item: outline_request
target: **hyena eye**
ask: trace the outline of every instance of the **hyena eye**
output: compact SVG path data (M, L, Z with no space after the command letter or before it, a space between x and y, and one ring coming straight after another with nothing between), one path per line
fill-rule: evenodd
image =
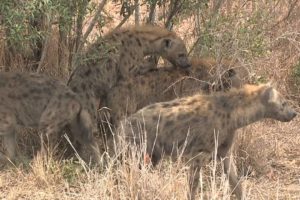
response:
M282 105L283 107L287 106L287 102L283 102Z

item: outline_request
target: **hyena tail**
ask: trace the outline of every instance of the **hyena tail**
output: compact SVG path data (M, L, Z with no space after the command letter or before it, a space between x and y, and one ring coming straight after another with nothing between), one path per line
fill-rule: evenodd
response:
M94 138L94 133L97 133L97 126L93 123L94 121L92 117L86 109L81 108L76 117L72 122L70 125L71 131L77 143L77 145L81 144L86 145L92 150L92 156L95 160L97 164L101 164L103 162L102 159L98 143L97 142L95 136ZM79 145L78 147L79 154L84 157L82 150Z
M86 110L81 107L75 118L72 121L70 125L71 131L77 141L81 143L89 143L93 141L93 133L95 130L94 131L93 121L91 116Z

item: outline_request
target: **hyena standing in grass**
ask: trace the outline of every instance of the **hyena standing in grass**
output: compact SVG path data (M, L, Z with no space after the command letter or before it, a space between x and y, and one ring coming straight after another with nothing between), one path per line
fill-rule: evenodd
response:
M190 62L187 56L187 51L184 42L175 33L163 28L146 25L144 26L138 26L130 28L120 29L112 32L101 38L91 45L82 57L77 68L73 71L68 83L68 84L73 91L78 94L85 110L87 110L92 117L93 123L96 128L97 124L97 111L99 104L99 98L101 106L103 100L113 86L120 80L125 80L131 76L146 72L155 66L144 58L148 55L159 55L171 62L175 66L186 68L190 66Z
M238 181L236 174L231 170L230 162L227 153L232 145L236 130L265 118L269 118L284 122L290 121L296 116L296 112L292 109L278 91L269 85L246 85L240 89L233 89L226 93L218 93L211 95L196 95L167 102L152 104L142 109L123 121L119 129L124 131L127 140L139 144L141 141L141 137L146 137L146 152L150 157L153 165L156 165L161 158L162 154L171 156L176 159L179 155L173 150L177 148L182 151L182 158L190 162L190 198L193 199L198 185L199 177L199 169L210 160L215 149L215 145L217 145L217 157L224 158L224 169L228 174L229 178L229 182L238 198L241 199L243 195L241 185ZM215 139L217 136L217 144Z
M77 95L66 85L57 80L38 74L30 74L6 72L2 72L0 75L0 133L3 137L3 141L7 152L7 157L12 160L14 160L16 155L16 131L18 127L27 127L38 128L41 135L41 146L42 152L46 153L46 147L49 147L53 151L51 138L56 138L58 133L61 132L68 124L76 139L80 142L91 147L97 162L100 162L99 157L99 149L97 144L93 139L93 132L98 131L93 129L91 116L89 114L82 105ZM6 156L2 155L0 157L4 158ZM51 146L44 146L49 144Z

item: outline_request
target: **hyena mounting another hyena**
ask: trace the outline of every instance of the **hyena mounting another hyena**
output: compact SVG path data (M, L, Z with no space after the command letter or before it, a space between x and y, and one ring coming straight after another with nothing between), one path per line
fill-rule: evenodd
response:
M296 112L292 108L288 106L287 102L279 93L279 92L269 85L262 85L258 86L250 85L246 85L240 89L233 89L226 93L218 93L211 95L196 95L167 102L158 103L147 106L123 121L118 131L124 131L127 140L139 144L141 141L141 137L145 137L146 152L150 157L153 165L156 165L161 158L162 154L171 156L176 159L178 155L172 150L177 148L181 149L183 158L191 164L190 172L193 178L190 178L190 198L194 198L199 178L199 168L204 165L210 160L215 149L215 137L217 137L217 154L219 158L225 158L224 163L224 167L229 176L229 182L238 198L241 199L243 195L241 185L238 181L235 173L231 169L227 153L231 146L237 129L245 126L265 118L270 118L284 122L288 122L296 116Z
M41 147L42 152L46 152L46 146L48 143L51 150L51 139L56 137L58 133L62 131L64 127L69 126L74 137L80 142L91 147L97 162L100 162L100 157L98 145L93 138L93 132L98 131L93 128L91 117L83 107L77 95L66 85L57 80L38 74L30 74L6 72L1 72L0 77L0 133L3 137L4 146L6 147L7 155L9 159L14 160L16 153L16 146L15 133L18 127L27 127L38 128L41 135ZM7 156L1 155L1 158Z
M154 67L154 65L149 63L144 57L148 55L159 55L171 62L174 65L185 69L191 65L187 56L187 51L184 42L175 33L163 28L147 25L136 27L116 30L108 34L91 45L82 57L81 61L79 61L78 67L73 71L68 83L68 84L73 91L78 94L83 106L93 118L93 124L97 125L97 111L99 104L99 98L101 105L104 98L105 98L112 87L120 80L126 79L132 75L140 73L144 73L149 70L148 67Z
M240 88L246 80L248 75L238 64L229 60L224 60L219 63L214 59L210 58L195 58L191 60L191 68L174 70L166 66L160 67L145 74L127 79L119 82L108 94L102 105L110 109L110 119L112 124L116 125L123 116L127 116L134 113L143 107L153 103L173 100L180 97L201 93L208 93L211 91L227 90L231 88ZM216 68L220 68L220 76L216 72ZM106 121L105 117L103 120Z

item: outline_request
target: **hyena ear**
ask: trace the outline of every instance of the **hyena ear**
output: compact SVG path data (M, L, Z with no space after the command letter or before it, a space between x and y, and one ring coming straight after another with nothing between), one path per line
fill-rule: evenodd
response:
M278 100L278 94L276 90L272 87L271 86L267 86L264 90L262 94L263 102L268 103L276 103Z
M228 78L235 76L237 74L235 70L236 69L230 68L232 69L229 69L223 74L227 76L225 77L230 77Z
M171 48L172 46L172 42L173 44L172 40L167 38L168 39L163 39L162 43L162 47L165 49Z

